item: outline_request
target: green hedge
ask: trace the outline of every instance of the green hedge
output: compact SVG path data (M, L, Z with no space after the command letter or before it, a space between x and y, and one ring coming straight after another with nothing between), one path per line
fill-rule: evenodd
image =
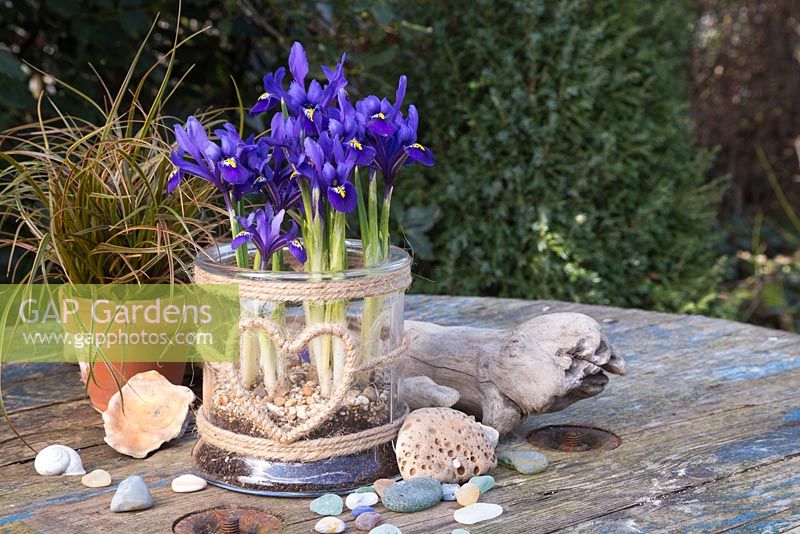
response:
M708 311L719 275L712 226L720 193L718 185L704 183L710 155L696 148L686 95L688 45L692 12L679 2L597 0L496 2L491 0L451 1L406 11L406 16L418 24L432 26L432 33L405 46L417 58L407 64L410 86L424 122L425 141L437 149L437 166L425 175L407 173L400 197L413 190L412 204L436 206L442 215L430 233L435 260L422 263L416 289L446 293L561 299L671 310Z
M550 0L324 1L249 0L245 2L197 0L185 2L182 24L187 30L209 25L215 30L193 40L179 53L178 73L197 62L170 108L181 117L201 107L235 104L231 74L248 100L260 93L260 74L283 61L292 39L305 41L313 63L333 64L341 50L349 51L351 90L356 97L374 91L392 95L399 73L409 74L409 99L420 107L422 140L437 151L437 165L429 172L417 167L402 172L394 202L396 219L417 256L415 291L576 300L672 310L708 311L718 277L712 225L720 188L703 180L710 156L695 147L686 94L689 24L696 15L683 1ZM86 63L92 61L113 88L119 83L150 19L160 10L165 23L144 52L153 59L168 46L177 3L148 0L92 0L88 2L26 0L0 7L0 47L17 51L0 53L0 124L7 125L34 118L35 104L17 58L29 60L101 99L101 91ZM61 108L81 113L75 102Z

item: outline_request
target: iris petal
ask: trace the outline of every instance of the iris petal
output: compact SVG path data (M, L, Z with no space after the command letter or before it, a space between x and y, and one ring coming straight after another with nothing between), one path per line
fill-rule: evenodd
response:
M357 196L355 186L349 182L345 182L334 186L328 186L327 196L331 205L335 210L340 212L349 213L355 210L357 206Z
M294 42L291 49L289 59L289 68L295 80L302 85L309 69L306 52L300 42Z
M425 147L418 143L414 143L406 147L405 150L409 158L426 166L432 166L435 162L435 158L433 153L430 149Z
M231 243L231 249L234 250L245 244L253 239L253 235L250 231L242 230L235 236Z
M298 239L294 239L289 241L287 245L290 252L300 263L305 263L307 259L307 254L304 245Z
M238 158L234 157L229 157L219 162L218 166L222 177L228 183L236 185L241 185L248 181L252 173L242 165Z

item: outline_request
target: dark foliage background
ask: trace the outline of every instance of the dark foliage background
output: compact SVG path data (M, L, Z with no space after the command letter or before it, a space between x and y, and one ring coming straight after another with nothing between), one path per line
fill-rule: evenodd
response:
M793 135L797 106L790 93L797 80L785 77L781 66L762 67L766 51L796 70L797 62L785 46L797 37L786 17L793 1L705 0L668 2L596 0L551 1L358 1L194 0L184 3L181 20L176 19L177 3L142 0L17 0L0 5L0 128L33 120L37 92L46 91L65 112L90 114L56 90L52 80L19 63L25 61L102 99L91 64L114 89L157 12L162 16L145 53L155 61L167 47L176 23L187 34L207 26L211 28L187 44L178 55L178 73L191 69L170 109L178 118L203 108L236 105L234 79L248 102L260 93L260 75L283 62L293 39L305 42L315 63L333 64L342 50L348 51L351 90L356 96L371 92L392 94L399 74L409 74L409 99L421 107L423 139L437 150L438 165L430 171L406 170L395 198L398 233L416 252L417 291L561 299L694 312L748 315L757 291L753 268L752 228L758 213L768 213L762 227L779 227L789 219L777 213L773 189L765 185L749 131L756 108L732 101L737 87L765 79L757 100L764 105L778 93L782 101L780 117L760 114L764 143L783 185L790 189L795 171L785 140ZM753 16L741 23L741 8L756 9L768 4L770 24ZM718 224L719 200L729 177L734 183ZM722 89L717 65L736 76ZM783 254L793 245L777 230L769 235L782 236ZM782 27L780 44L770 39ZM764 41L746 45L755 33Z
M727 238L720 252L731 258L735 269L731 272L725 295L740 319L792 330L800 328L800 221L796 212L800 201L799 164L800 136L800 17L797 0L697 0L699 15L695 25L692 68L694 82L692 100L700 144L719 148L718 155L709 173L710 177L730 177L731 184L720 210L720 218Z

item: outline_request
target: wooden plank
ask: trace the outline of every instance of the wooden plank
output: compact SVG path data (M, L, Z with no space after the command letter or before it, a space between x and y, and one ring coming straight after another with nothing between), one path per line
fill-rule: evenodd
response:
M2 377L0 384L4 406L8 413L12 413L56 402L67 402L79 400L85 397L83 385L80 381L79 370L77 366L63 363L5 363L0 370Z
M703 485L684 492L669 494L583 524L576 528L575 532L597 533L608 532L648 532L658 529L666 529L685 532L721 532L738 529L754 532L780 532L800 526L800 457L794 457L741 473L715 483Z

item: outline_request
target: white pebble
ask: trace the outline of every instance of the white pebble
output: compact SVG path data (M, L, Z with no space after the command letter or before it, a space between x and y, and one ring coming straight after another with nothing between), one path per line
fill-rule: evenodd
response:
M106 471L101 469L97 469L83 476L81 480L82 484L88 487L94 488L101 487L105 487L110 485L112 481L110 474Z
M342 520L334 516L328 516L319 520L316 524L314 528L315 531L322 534L338 534L345 531L346 525Z
M503 511L502 507L498 505L489 503L475 503L459 509L455 511L453 517L456 522L469 525L495 518L501 515Z
M197 476L190 474L185 474L180 476L179 476L172 481L171 486L172 490L177 493L187 493L199 491L203 489L207 486L207 481Z
M345 503L348 509L352 510L360 506L371 506L375 504L380 500L377 494L373 492L365 492L363 493L352 493L346 497Z

